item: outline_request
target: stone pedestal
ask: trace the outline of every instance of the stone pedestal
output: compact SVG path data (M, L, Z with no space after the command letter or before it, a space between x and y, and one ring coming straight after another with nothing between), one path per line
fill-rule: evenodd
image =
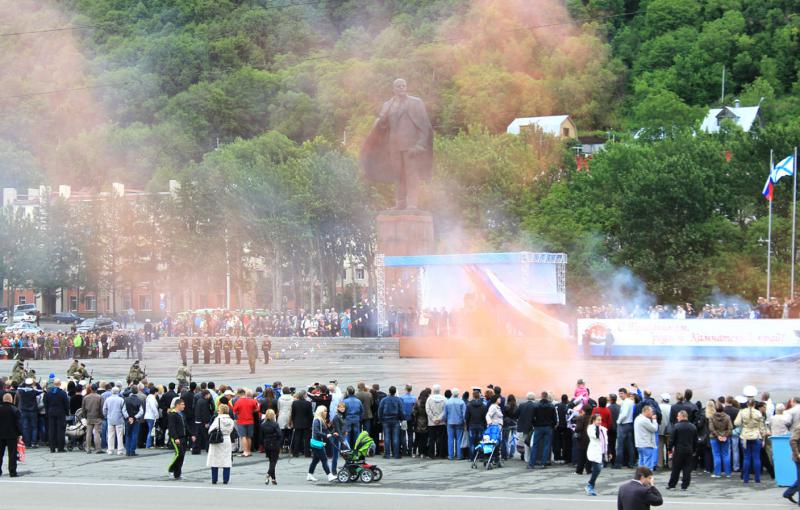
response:
M377 251L385 256L396 256L429 255L435 253L433 219L429 212L417 210L391 210L379 213L376 219L377 231ZM386 267L385 272L385 289L387 310L392 308L406 310L410 308L416 310L417 304L419 268L413 267Z

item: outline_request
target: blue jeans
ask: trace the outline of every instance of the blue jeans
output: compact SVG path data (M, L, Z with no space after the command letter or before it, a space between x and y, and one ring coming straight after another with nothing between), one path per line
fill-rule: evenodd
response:
M509 427L504 427L502 432L503 438L503 443L502 458L505 460L509 458L513 458L516 453L516 440L517 426L511 426Z
M728 441L729 445L728 447L731 453L731 462L733 471L739 471L741 466L740 457L740 437L737 435L730 436Z
M595 487L596 481L602 469L603 465L602 463L590 462L591 466L591 476L588 485L593 488Z
M341 446L344 441L343 437L332 436L329 442L331 446L332 459L331 462L331 472L335 474L337 471L338 460L341 450Z
M629 465L633 465L634 459L634 444L633 423L618 424L616 447L616 454L614 463L614 467L620 468L627 451L628 453L628 461Z
M125 450L128 455L135 453L138 438L139 430L139 422L135 420L133 424L131 424L126 421L125 424Z
M461 444L463 437L464 429L464 425L462 422L461 424L447 425L448 459L452 460L455 456L459 461L463 459Z
M225 467L227 468L223 468L223 483L227 485L230 479L231 468ZM218 480L218 472L219 468L213 467L211 469L212 484L216 484Z
M108 427L108 423L106 419L104 419L102 424L101 431L101 446L103 450L107 450L108 448L107 435Z
M646 466L652 470L655 466L657 462L657 448L646 447L644 448L637 448L639 456L639 466Z
M539 427L534 427L533 434L533 440L531 448L531 453L528 465L532 467L539 463L543 466L550 462L551 447L553 434L553 429L548 426L541 426Z
M762 445L762 441L760 440L747 440L744 453L743 466L743 480L745 483L749 482L751 464L753 466L755 482L760 483L761 467L761 463L760 454Z
M145 422L147 426L146 448L151 448L153 445L152 429L153 429L155 423L155 419L146 419Z
M38 411L23 411L21 414L22 433L25 445L30 447L37 443L38 435Z
M399 437L400 429L400 425L399 421L388 421L383 423L384 451L384 457L388 459L390 455L396 459L400 459L400 442Z
M474 447L481 441L483 434L484 429L479 427L471 426L468 430L469 434L470 448L471 455L474 454Z
M795 462L796 470L796 479L795 483L784 491L783 496L787 498L794 495L800 491L800 462Z
M730 448L727 442L721 442L717 439L713 438L710 441L714 463L714 475L719 476L723 467L726 476L731 476Z
M354 444L361 430L359 422L345 422L345 431L347 440L350 445Z

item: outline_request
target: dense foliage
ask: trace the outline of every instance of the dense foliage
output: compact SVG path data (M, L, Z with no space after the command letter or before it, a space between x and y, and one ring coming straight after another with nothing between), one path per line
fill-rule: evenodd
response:
M177 253L191 252L209 236L231 236L253 254L279 261L270 295L281 294L281 270L291 271L294 287L314 282L328 289L348 249L369 263L370 213L387 205L388 191L359 183L354 156L395 76L407 77L412 93L426 100L436 132L437 174L425 192L425 207L435 213L442 251L489 249L563 250L570 254L570 298L577 301L599 300L619 267L629 268L662 301L699 300L717 291L754 298L764 286L766 204L760 197L771 147L783 158L798 141L800 105L800 20L797 0L577 0L532 2L524 0L151 0L67 0L59 12L24 0L9 10L4 33L67 25L91 27L84 30L5 37L0 40L0 62L10 71L0 76L6 99L0 99L0 183L22 187L42 182L104 188L114 179L136 187L164 188L168 179L180 178L183 193L174 217L186 228L171 235ZM513 117L570 113L582 132L613 132L615 141L591 161L591 171L576 171L570 143L540 136L514 137L502 133ZM762 102L763 127L745 135L733 128L720 135L695 135L707 108L731 103L736 97L749 106ZM785 294L790 247L786 183L777 191L775 233L777 295ZM197 225L234 225L229 232L199 231ZM39 96L34 92L85 87L81 90ZM644 127L636 140L628 134ZM725 96L720 98L725 67Z

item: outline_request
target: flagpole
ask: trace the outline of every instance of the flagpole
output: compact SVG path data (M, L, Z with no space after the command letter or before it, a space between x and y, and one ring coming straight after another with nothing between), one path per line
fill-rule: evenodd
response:
M796 249L796 232L797 186L797 148L795 146L793 156L793 203L792 226L792 238L791 271L790 294L790 299L794 299L795 273Z
M768 232L767 266L767 293L766 298L768 302L771 297L771 239L772 217L772 200L769 200ZM773 151L771 148L770 153L770 165L769 170L771 175L773 167Z

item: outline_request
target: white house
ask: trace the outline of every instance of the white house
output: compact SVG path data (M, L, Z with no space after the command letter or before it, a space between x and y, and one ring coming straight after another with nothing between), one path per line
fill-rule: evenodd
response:
M727 106L720 108L716 108L710 109L701 126L701 130L710 133L715 133L719 132L721 123L725 120L729 120L733 122L748 133L754 125L760 125L760 106L746 107L742 107L739 100L735 100L733 107Z
M568 115L555 115L553 116L530 117L522 118L516 118L507 126L507 133L517 135L534 126L544 132L557 138L577 138L577 129L574 123Z

